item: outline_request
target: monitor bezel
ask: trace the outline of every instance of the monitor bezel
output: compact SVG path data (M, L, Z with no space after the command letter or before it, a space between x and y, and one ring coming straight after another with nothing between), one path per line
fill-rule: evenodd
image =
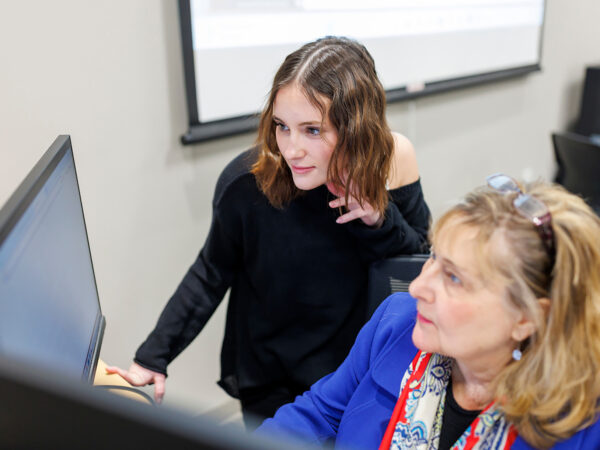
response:
M86 359L81 376L84 381L92 383L94 378L100 352L106 321L101 308L87 231L87 225L85 219L77 174L71 142L70 135L59 135L38 161L19 185L0 210L0 248L12 231L62 159L69 151L75 168L75 177L86 238L86 243L90 260L98 308L98 312L89 345Z

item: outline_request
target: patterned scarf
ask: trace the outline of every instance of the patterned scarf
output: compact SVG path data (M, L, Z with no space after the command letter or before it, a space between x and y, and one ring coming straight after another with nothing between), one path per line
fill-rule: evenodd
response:
M451 373L451 359L444 356L419 351L405 373L402 381L399 398L380 446L379 450L437 450L442 424L447 384ZM451 450L482 449L509 449L517 436L516 429L506 421L503 414L495 408L493 401L477 417L453 446Z

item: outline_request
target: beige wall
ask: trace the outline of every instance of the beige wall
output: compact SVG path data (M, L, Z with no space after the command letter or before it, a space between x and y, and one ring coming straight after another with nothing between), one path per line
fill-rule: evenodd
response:
M178 139L187 126L176 1L158 0L115 1L67 0L20 2L1 0L0 9L0 204L4 201L58 134L71 134L73 143L99 290L107 325L101 357L109 363L127 366L135 350L153 326L159 312L203 243L210 221L210 202L216 178L226 163L254 140L250 134L183 148ZM585 65L600 64L598 16L600 4L597 0L548 0L543 55L543 71L529 76L394 105L389 108L391 127L409 136L416 147L427 199L436 217L452 201L483 180L490 172L503 171L518 176L551 178L553 171L550 131L564 129L577 115ZM166 402L198 412L234 405L214 383L218 378L219 352L224 320L224 303L199 338L170 366Z

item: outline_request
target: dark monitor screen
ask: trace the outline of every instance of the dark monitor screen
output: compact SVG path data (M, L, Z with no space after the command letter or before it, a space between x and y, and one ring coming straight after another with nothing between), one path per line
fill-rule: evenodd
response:
M220 424L205 416L192 416L165 406L158 408L82 383L73 383L49 370L41 375L35 366L5 358L0 355L0 396L3 406L0 410L0 449L112 449L131 448L135 449L220 450L232 449L239 450L309 450L317 447L276 436L259 436L245 433L239 426Z
M66 375L91 380L95 370L105 322L100 307L88 241L71 144L69 136L59 136L21 184L0 211L0 354L33 362L39 365L52 367Z

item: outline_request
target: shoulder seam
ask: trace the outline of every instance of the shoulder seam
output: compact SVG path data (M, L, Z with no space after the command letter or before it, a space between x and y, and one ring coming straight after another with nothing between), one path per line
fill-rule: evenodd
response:
M250 172L245 172L236 175L228 181L223 186L218 194L218 198L215 196L214 203L215 205L219 204L225 194L230 188L235 183L242 178L249 176L254 178L254 175Z
M228 163L221 173L217 181L213 202L213 206L217 206L221 202L223 197L233 184L237 182L241 179L247 176L254 177L254 175L250 172L251 168L245 160L250 157L253 149L249 149L241 153ZM239 170L239 166L242 166L243 170ZM229 174L229 170L234 173L231 175ZM254 178L254 183L257 183Z

